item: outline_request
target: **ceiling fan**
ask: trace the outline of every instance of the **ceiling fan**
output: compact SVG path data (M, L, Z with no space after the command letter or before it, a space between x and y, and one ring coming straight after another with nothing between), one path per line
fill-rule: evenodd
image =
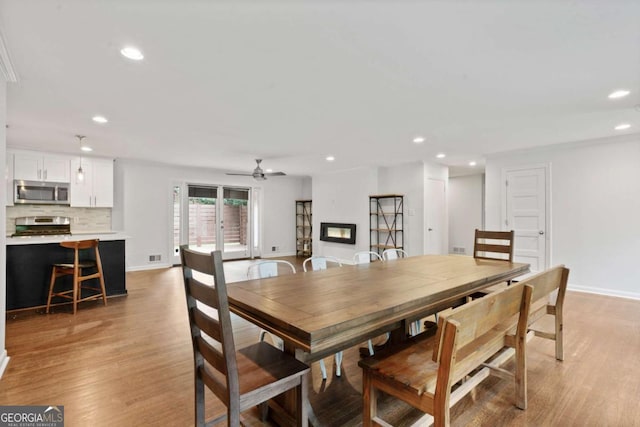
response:
M283 172L273 172L265 173L260 166L262 159L256 159L257 166L252 173L226 173L227 175L248 176L252 176L255 180L259 181L266 180L268 176L283 176L287 175Z

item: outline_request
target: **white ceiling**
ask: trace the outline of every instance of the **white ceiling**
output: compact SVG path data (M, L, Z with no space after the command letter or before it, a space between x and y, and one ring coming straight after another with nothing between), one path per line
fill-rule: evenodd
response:
M368 165L390 165L419 160L435 161L436 152L448 153L442 162L456 169L487 154L529 147L620 135L612 127L626 121L633 126L623 133L638 133L640 121L640 1L511 1L400 1L396 0L286 1L1 0L0 27L18 82L8 84L7 145L13 147L72 153L79 152L75 134L84 134L95 155L149 160L238 171L252 171L255 157L265 158L263 166L298 176ZM124 45L136 45L146 54L143 62L128 61L118 53ZM606 97L617 88L631 89L631 96L614 101ZM111 120L105 125L94 124L90 118L99 113ZM411 141L415 135L424 135L426 142L418 146ZM336 162L325 162L326 155L335 155Z

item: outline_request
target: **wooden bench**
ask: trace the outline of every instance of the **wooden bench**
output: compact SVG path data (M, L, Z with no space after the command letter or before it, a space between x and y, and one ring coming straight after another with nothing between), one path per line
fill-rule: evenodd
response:
M438 324L438 330L435 336L418 336L403 344L392 353L390 349L360 361L363 372L363 426L367 427L373 425L390 426L377 416L377 394L381 391L400 399L428 414L433 415L434 426L448 426L450 421L449 408L458 401L491 373L514 379L516 391L516 407L526 409L526 360L525 356L527 325L532 291L532 287L523 282L459 307L441 313ZM514 374L499 367L509 358L499 357L486 364L488 360L506 346L515 348L516 364ZM452 386L466 378L465 382L452 392Z
M569 273L569 269L562 265L559 265L548 270L543 273L532 276L525 282L533 287L532 300L528 323L529 328L536 336L548 339L555 340L555 351L557 360L563 360L563 309L565 296ZM546 315L550 315L554 316L554 331L550 332L548 330L540 329L539 320ZM550 302L556 290L558 295L555 295L555 302Z

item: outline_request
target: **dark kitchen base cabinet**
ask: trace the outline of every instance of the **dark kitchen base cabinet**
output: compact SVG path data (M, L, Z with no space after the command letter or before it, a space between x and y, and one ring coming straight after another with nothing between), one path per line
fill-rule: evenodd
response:
M46 306L52 267L53 263L73 263L73 250L61 247L58 243L44 244L7 245L7 269L6 287L7 311L28 308ZM100 256L102 263L107 296L126 295L125 262L125 240L114 240L112 241L100 241L99 246ZM72 276L58 278L57 286L63 286L62 282L66 281L66 285L71 290Z

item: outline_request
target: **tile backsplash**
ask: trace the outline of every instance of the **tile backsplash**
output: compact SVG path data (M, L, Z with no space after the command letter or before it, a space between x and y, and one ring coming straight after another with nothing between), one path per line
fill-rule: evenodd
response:
M100 232L111 231L111 208L83 208L63 206L47 205L20 205L6 207L6 232L9 235L15 232L15 218L19 217L34 216L63 216L70 217L71 221L71 232Z

